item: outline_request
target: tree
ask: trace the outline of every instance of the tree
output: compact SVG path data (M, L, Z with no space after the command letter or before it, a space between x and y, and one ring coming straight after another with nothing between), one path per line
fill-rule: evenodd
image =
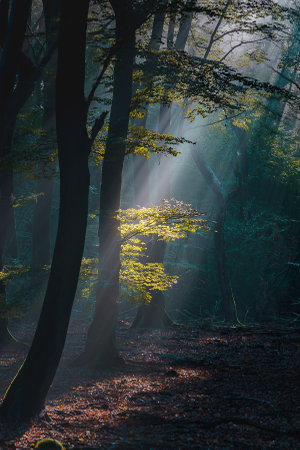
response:
M15 0L12 5L8 24L6 26L9 5L8 1L2 0L0 4L0 12L2 24L2 29L3 47L0 64L0 156L2 159L9 153L12 139L13 127L15 119L15 115L12 111L11 104L18 67L28 14L30 9L31 1L27 0L21 1ZM13 177L12 168L2 168L0 170L0 214L1 218L0 225L0 271L3 271L3 261L5 244L10 224L12 220L12 205ZM0 339L1 345L14 344L17 343L8 330L7 325L8 325L6 309L5 289L5 285L0 279L0 309L2 317L0 319Z
M119 221L116 215L120 207L121 184L123 163L125 155L126 141L129 119L132 85L132 77L135 54L135 30L137 18L131 0L126 0L121 3L117 1L110 1L115 13L116 27L116 43L118 47L114 69L114 80L113 95L106 148L102 169L102 175L100 197L99 252L101 284L97 290L95 313L87 335L85 352L73 364L87 364L95 366L110 366L120 362L120 357L115 344L115 331L117 316L117 302L119 294L120 248L121 243Z
M1 173L1 215L3 219L0 226L0 238L1 264L0 269L3 270L3 261L4 253L13 220L12 204L13 192L13 171L11 159L11 152L17 117L20 111L34 90L35 84L42 72L43 68L47 63L53 52L53 47L49 49L39 60L33 62L21 49L22 42L20 43L23 28L23 37L25 32L25 27L28 16L30 5L24 10L27 2L24 2L20 7L19 2L14 2L15 7L11 9L11 25L6 34L6 51L3 50L2 56L3 68L5 75L2 86L6 86L3 91L4 98L2 103L3 111L6 109L3 121L1 121L1 139L0 143L1 165L0 169ZM1 307L1 313L4 317L1 323L1 333L4 345L10 342L13 346L18 345L7 329L6 298L6 288L4 282L0 280L0 286L3 310ZM3 23L3 30L5 30L5 16L7 20L7 9L8 3L4 1L0 10ZM15 77L18 71L18 76L15 83L12 83L9 88L9 77ZM12 60L17 57L18 51L18 45L20 53L18 62ZM13 71L12 69L13 63L15 64ZM11 66L11 70L8 70L8 66ZM2 39L5 37L3 32ZM7 54L11 56L6 57Z
M150 303L145 303L145 305L141 305L132 324L132 328L162 328L172 326L173 322L166 312L165 305L165 299L162 291L157 290L152 296ZM183 12L181 18L177 35L174 43L174 35L175 17L172 15L169 22L167 38L167 49L171 50L174 48L178 51L183 51L186 45L192 22L192 11L187 12ZM171 126L171 119L172 103L168 104L161 103L160 107L158 128L160 133L164 133L168 134L172 133ZM169 199L171 198L171 161L164 158L161 163L157 168L157 172L166 180L164 192L159 192L159 196ZM154 240L150 253L150 258L154 261L163 262L167 245L165 241ZM195 5L195 0L189 3L190 8Z
M86 112L84 96L86 27L89 1L85 0L75 4L69 0L63 0L59 38L56 95L58 150L60 170L60 201L59 222L51 270L43 307L34 339L26 359L7 391L0 408L0 418L17 422L31 419L43 409L46 396L55 374L63 349L76 288L84 244L88 206L89 175L88 166L88 155L89 143L86 128Z
M32 246L32 267L37 268L50 264L51 259L50 254L50 220L53 189L53 173L55 170L55 162L42 163L38 161L37 177L38 175L37 194L43 194L37 197L33 221ZM43 94L44 98L43 117L43 128L46 133L46 137L48 141L46 145L55 145L54 140L52 135L55 130L55 75L57 59L57 52L54 52L47 67L47 72L43 77ZM46 42L46 52L50 50L55 44L57 40L57 36L61 3L61 0L43 0L43 8L45 20ZM53 149L49 149L49 152L53 151Z

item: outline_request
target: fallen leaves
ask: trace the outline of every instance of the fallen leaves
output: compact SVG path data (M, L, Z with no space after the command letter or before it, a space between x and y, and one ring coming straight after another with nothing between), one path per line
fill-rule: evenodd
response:
M131 362L117 370L111 370L69 369L66 364L78 351L82 337L77 331L80 327L72 326L64 357L47 401L45 417L36 421L29 429L3 430L0 443L3 448L28 448L40 439L50 437L62 441L67 448L175 448L264 448L285 449L297 448L300 424L298 404L299 400L298 379L299 364L297 338L285 339L271 334L255 333L249 334L228 329L224 335L221 330L213 335L198 328L147 332L138 334L127 331L124 322L121 329L123 356ZM8 362L0 368L0 386L3 394L7 384L8 375L12 376L22 357L11 352L3 354L3 360Z

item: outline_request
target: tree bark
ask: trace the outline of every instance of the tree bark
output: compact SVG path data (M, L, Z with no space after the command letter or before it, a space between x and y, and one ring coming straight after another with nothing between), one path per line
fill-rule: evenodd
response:
M135 206L149 206L150 202L150 191L151 187L150 176L150 161L139 155L133 155L134 186L135 202ZM162 39L163 29L166 13L162 12L156 14L155 13L151 36L148 49L158 51L160 47ZM135 124L136 126L145 128L147 119L148 109L146 105L143 118L135 120ZM139 89L144 88L139 85Z
M232 296L227 268L224 235L224 224L228 198L226 193L220 182L204 158L199 149L192 148L191 151L192 157L202 175L216 196L219 204L219 210L216 219L214 234L217 264L218 278L222 302L222 307L224 316L227 321L233 321L232 306Z
M139 306L136 316L131 324L131 328L135 329L152 328L165 328L173 326L174 324L172 320L168 315L165 308L165 298L163 292L155 290L151 292L152 297L150 303ZM155 239L149 253L149 259L146 260L149 262L163 262L166 248L166 243Z
M141 305L138 309L137 314L131 326L133 328L163 328L175 325L168 315L165 308L165 298L163 293L157 290L152 292L152 298L149 304ZM174 45L174 24L175 18L172 16L169 23L167 39L167 45L169 49L175 48L182 51L185 48L192 21L192 12L183 15L181 19L177 36ZM171 184L172 162L170 158L162 157L160 164L157 169L159 176L164 182L158 194L157 202L161 197L171 199ZM168 134L171 133L171 125L172 105L166 105L162 104L160 107L159 118L159 132ZM152 261L163 263L167 244L165 241L155 241L150 252Z
M94 317L88 331L85 350L74 362L73 366L85 364L95 367L108 367L120 363L121 359L115 341L115 331L117 319L117 304L119 291L120 252L121 248L120 223L116 216L120 206L122 172L126 146L132 90L132 77L135 54L135 31L128 32L128 23L132 23L133 10L131 0L127 0L121 3L111 2L115 11L116 25L116 40L120 43L115 62L114 73L113 95L106 149L102 169L102 176L100 194L99 241L99 285L96 295L96 303Z
M45 167L44 163L38 163L38 173L37 192L43 194L37 197L33 220L32 245L32 268L38 268L50 264L51 258L50 254L51 252L51 213L53 186L53 177L55 170L56 162L48 162ZM55 130L55 74L57 63L57 53L55 52L52 56L47 67L48 73L43 77L44 85L44 101L43 128L46 132L50 142ZM50 0L43 0L43 6L45 22L47 51L50 50L58 36L59 17L61 5L61 0L52 1ZM52 149L49 148L49 154Z
M88 209L89 176L88 163L88 138L85 125L86 119L84 96L85 62L85 47L86 29L89 0L74 2L70 0L63 0L59 40L56 101L58 149L60 172L60 203L58 228L51 270L43 307L33 342L27 357L10 386L0 408L0 418L12 421L26 421L32 419L43 409L46 396L54 377L63 349L78 279L84 244Z
M12 5L9 20L7 25L8 2L1 2L1 24L6 30L5 36L2 30L1 41L3 38L3 48L0 63L0 158L4 158L9 153L12 139L15 121L11 113L11 103L21 51L22 45L24 38L27 18L31 2L30 0L15 0ZM4 262L4 252L7 236L11 225L13 221L12 198L13 188L13 176L12 169L3 165L0 169L0 215L1 219L0 224L0 271L2 271ZM1 313L0 324L0 341L1 345L7 345L16 344L16 341L8 330L8 321L6 307L6 288L4 283L0 281L0 308Z

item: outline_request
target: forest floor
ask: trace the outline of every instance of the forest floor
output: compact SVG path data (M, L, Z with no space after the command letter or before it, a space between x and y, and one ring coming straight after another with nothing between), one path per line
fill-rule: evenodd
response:
M299 331L256 327L246 328L215 328L208 329L196 324L192 327L140 332L129 331L129 322L121 321L118 331L118 343L127 365L113 370L72 369L67 366L82 348L86 322L74 319L71 324L62 360L47 400L45 415L26 427L5 428L0 431L0 449L32 448L41 438L48 437L58 439L68 448L92 449L105 448L136 449L176 448L219 449L296 449L300 448ZM1 397L26 354L11 351L0 351L0 394ZM15 333L25 341L30 342L34 324L28 323L15 328Z

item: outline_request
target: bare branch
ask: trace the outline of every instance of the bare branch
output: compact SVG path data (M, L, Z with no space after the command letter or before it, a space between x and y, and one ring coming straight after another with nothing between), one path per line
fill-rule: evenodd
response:
M229 6L231 2L231 0L227 0L227 2L222 13L222 14L219 19L213 32L212 32L210 40L207 48L203 58L205 62L211 50L212 46L213 45L215 36L224 18Z
M294 85L300 90L300 85L294 80L286 75L282 72L279 71L270 65L266 64L268 68L269 68L275 72L277 74Z
M258 38L258 39L246 41L242 41L234 46L221 58L219 62L223 62L231 52L235 50L237 48L243 45L249 44L262 41L266 39L264 38Z

